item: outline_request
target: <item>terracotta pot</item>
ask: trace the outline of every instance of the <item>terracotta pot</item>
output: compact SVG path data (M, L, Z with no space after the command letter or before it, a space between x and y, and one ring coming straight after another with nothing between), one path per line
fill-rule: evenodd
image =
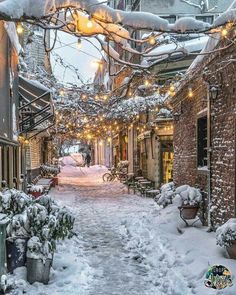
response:
M187 220L190 219L195 219L198 212L199 208L198 206L188 205L183 205L180 207L182 211L182 217Z
M232 241L232 245L228 247L226 247L226 249L230 258L232 259L236 259L236 241Z
M35 198L37 198L41 196L42 194L42 192L38 191L33 191L29 193Z

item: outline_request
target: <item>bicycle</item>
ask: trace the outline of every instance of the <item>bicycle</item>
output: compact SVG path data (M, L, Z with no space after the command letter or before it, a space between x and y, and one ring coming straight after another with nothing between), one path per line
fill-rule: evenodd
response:
M126 173L118 170L114 167L113 166L110 170L109 168L110 172L105 172L107 173L103 174L102 178L104 182L108 182L115 181L116 179L120 181L125 180L126 178L127 173L126 175Z

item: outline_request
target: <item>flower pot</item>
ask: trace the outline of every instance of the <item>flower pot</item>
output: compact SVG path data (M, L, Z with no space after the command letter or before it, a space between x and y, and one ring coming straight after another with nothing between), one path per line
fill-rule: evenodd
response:
M226 247L226 249L230 258L232 259L236 259L236 242L235 240L231 242L233 244L230 246Z
M41 196L42 194L42 192L38 191L33 191L29 193L35 198L37 198Z
M15 239L6 241L7 255L7 267L8 271L12 273L14 269L19 268L17 267L25 266L26 262L26 258L27 244L28 238L17 238Z
M182 217L187 220L190 219L195 219L198 212L199 208L198 206L188 205L182 205L180 208Z
M27 281L31 284L33 284L35 282L39 282L44 284L48 284L50 275L50 270L52 263L52 259L49 259L49 258L44 261L43 260L39 258L40 259L28 258L27 256Z
M52 180L52 185L53 187L58 186L59 181L58 183L58 177L53 177Z

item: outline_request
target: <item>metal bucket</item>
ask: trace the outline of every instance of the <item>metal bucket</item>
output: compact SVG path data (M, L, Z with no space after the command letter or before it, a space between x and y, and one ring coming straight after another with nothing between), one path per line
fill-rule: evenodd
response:
M31 284L33 284L35 282L39 282L44 284L48 284L50 275L50 270L52 263L52 259L46 259L44 262L42 259L38 259L28 258L27 256L27 281Z
M6 262L7 259L6 254L6 229L8 221L9 220L5 219L6 215L1 214L0 219L0 277L4 274L5 274L7 269L6 268L7 263Z
M26 258L27 244L28 238L20 238L12 240L8 240L6 241L7 251L7 265L8 271L12 273L14 270L15 269L19 267L25 266L26 262Z

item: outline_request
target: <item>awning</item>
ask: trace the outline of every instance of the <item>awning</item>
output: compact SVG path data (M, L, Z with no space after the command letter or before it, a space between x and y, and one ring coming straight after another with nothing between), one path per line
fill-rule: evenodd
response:
M51 92L50 90L37 81L33 80L29 80L20 76L19 79L19 83L20 105L19 109L20 121L19 119L20 131L22 133L27 133L27 132L44 130L48 125L52 125L54 118L54 107Z

